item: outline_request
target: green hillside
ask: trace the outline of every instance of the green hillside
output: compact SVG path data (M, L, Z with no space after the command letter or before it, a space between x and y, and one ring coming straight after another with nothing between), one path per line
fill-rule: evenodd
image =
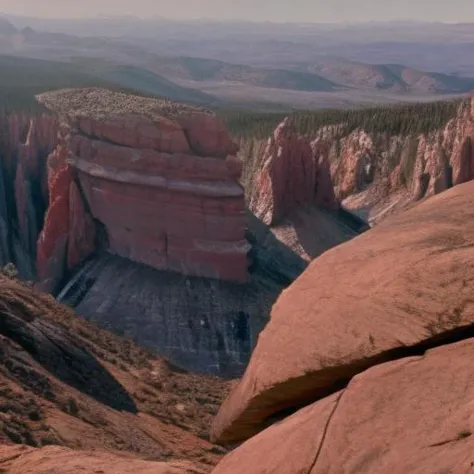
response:
M331 91L342 88L337 84L314 73L277 69L266 69L229 63L212 59L181 57L174 58L162 58L153 65L154 70L168 77L173 78L189 79L197 81L210 80L236 82L259 87L306 91Z
M0 56L0 110L5 111L13 110L36 111L42 110L35 100L35 95L39 93L54 89L72 87L117 87L116 85L103 79L91 76L80 71L73 65L65 63L7 56Z
M190 102L211 106L218 101L214 98L201 92L179 86L159 76L148 71L130 66L111 65L107 63L95 61L78 61L70 63L6 56L0 56L0 110L4 112L11 110L20 110L32 112L44 110L35 100L35 94L51 90L74 87L102 87L117 90L122 90L147 95L164 97L175 101Z
M165 97L171 100L185 102L200 104L204 104L210 106L218 103L218 99L212 96L197 90L180 86L167 79L162 76L145 69L129 65L121 65L102 60L86 59L79 59L72 63L92 76L108 81L127 89L138 91L143 94Z

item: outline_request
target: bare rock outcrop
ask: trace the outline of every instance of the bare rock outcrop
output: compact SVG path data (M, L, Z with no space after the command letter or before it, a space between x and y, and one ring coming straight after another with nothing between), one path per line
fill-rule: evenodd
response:
M273 308L270 321L260 336L245 375L223 405L213 425L212 438L221 442L235 442L248 438L264 428L282 411L300 407L339 389L353 376L371 366L392 358L408 348L434 345L474 323L474 306L472 302L474 263L474 213L472 202L474 187L473 182L463 184L423 202L411 209L383 222L368 232L325 253L314 261L296 282L284 291Z
M46 291L54 291L56 287L66 270L68 238L69 234L69 190L72 183L72 175L70 167L66 161L68 150L62 143L48 158L48 175L49 205L45 216L43 229L38 239L37 256L37 269L41 287Z
M421 474L439 472L469 473L473 467L474 432L473 411L474 395L472 358L474 354L474 338L431 350L424 355L409 357L374 367L354 377L345 389L302 409L278 424L272 426L245 443L223 459L212 474L286 474L290 473L331 474L364 472L372 474L405 473Z
M106 472L112 474L123 472L208 473L226 451L208 442L205 437L210 421L224 395L228 390L229 382L215 377L205 377L178 370L170 363L137 346L130 341L86 322L67 307L60 304L54 298L18 281L7 278L0 271L0 416L0 473L50 473Z
M109 251L136 262L146 264L157 269L178 271L183 274L209 277L246 283L248 276L247 254L250 248L245 238L245 209L243 188L238 184L242 164L230 154L236 153L236 146L230 139L222 123L213 115L201 109L95 89L77 91L62 91L41 96L40 101L62 116L66 126L61 135L68 147L67 163L74 169L92 216L103 224L107 232ZM93 239L85 233L83 241L88 243Z
M320 205L333 209L338 209L338 204L333 189L327 157L327 149L299 135L294 131L287 117L276 129L273 135L268 141L262 160L262 165L253 181L252 190L250 196L250 208L266 225L278 225L293 210L306 205Z

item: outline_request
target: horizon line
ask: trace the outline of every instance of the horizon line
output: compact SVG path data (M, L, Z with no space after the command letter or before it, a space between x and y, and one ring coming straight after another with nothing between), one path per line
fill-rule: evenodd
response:
M164 21L180 23L195 22L229 23L254 24L285 24L310 26L325 25L356 25L373 24L402 23L423 24L464 25L474 24L474 20L470 21L451 21L431 20L433 21L410 19L373 20L335 21L304 21L253 20L251 19L227 18L201 17L191 18L183 18L169 17L157 15L147 17L136 15L115 15L99 13L93 16L59 17L28 15L4 12L0 12L0 17L59 21L83 21L106 20L115 20L126 19L142 21Z

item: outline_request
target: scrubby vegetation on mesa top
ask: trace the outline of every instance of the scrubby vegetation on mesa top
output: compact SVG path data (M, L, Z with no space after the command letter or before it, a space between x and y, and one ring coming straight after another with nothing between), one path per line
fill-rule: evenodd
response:
M325 109L313 111L299 111L289 114L298 132L304 135L310 136L323 126L334 125L342 125L341 134L346 135L357 129L362 129L369 133L387 133L406 136L421 133L426 133L443 127L448 121L456 116L461 99L454 100L412 104L392 105L360 109ZM219 113L226 123L232 135L237 138L248 138L265 139L272 133L275 128L288 114L282 113L264 113L240 112L227 110Z

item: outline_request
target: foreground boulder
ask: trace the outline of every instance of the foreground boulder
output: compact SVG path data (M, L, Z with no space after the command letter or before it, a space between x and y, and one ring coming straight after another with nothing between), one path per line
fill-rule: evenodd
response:
M471 472L474 465L474 386L474 368L471 362L474 355L474 338L468 340L434 349L421 356L406 358L374 367L354 377L345 389L299 411L282 422L267 429L238 448L221 461L212 474L333 474L349 473L392 474L459 473Z
M282 411L301 407L342 388L350 378L371 366L403 355L409 348L434 345L474 323L473 285L474 263L474 212L473 203L474 183L466 183L428 200L400 215L386 221L370 231L340 246L330 250L315 260L297 281L282 294L273 308L270 321L262 333L245 375L223 405L213 425L212 438L222 443L240 441L253 435L281 416Z

